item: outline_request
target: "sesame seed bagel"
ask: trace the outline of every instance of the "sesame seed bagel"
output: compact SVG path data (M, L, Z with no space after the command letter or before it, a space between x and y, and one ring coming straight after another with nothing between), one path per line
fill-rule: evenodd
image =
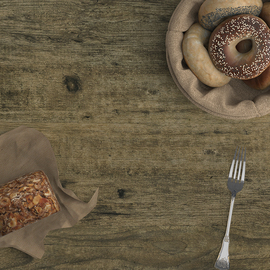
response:
M216 27L212 33L209 42L209 54L212 61L216 68L230 77L243 80L254 78L260 75L270 64L270 30L266 23L258 17L246 14L234 16L226 20ZM246 40L250 40L252 45L250 51L242 53L237 50L237 46L240 42Z

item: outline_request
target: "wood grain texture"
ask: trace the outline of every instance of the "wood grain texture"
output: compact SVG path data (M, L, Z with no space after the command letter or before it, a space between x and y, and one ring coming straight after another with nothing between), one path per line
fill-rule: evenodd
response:
M176 87L168 70L165 55L165 36L169 20L180 0L94 0L47 0L43 1L27 0L5 0L0 3L1 18L0 23L0 135L21 125L35 128L43 133L50 141L56 156L61 183L66 188L73 190L81 200L88 201L96 189L100 190L97 207L88 215L72 228L53 231L44 239L45 255L40 261L12 248L0 249L1 269L130 269L207 270L212 269L218 254L225 231L230 200L230 194L225 184L236 145L247 146L247 159L246 184L236 199L231 228L230 259L232 269L250 270L269 269L269 231L270 183L269 175L270 161L269 128L270 116L244 121L226 120L212 116L200 110L187 100Z

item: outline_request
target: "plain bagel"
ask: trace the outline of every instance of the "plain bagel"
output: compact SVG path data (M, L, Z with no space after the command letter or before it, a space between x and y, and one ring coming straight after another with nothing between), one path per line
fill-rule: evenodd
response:
M244 83L250 87L251 87L258 90L263 90L270 86L270 67L268 67L263 73L255 78L248 80L244 80ZM264 3L260 16L266 23L269 27L270 25L270 2L265 2L267 3ZM247 46L249 45L247 44L246 44Z
M231 79L223 73L217 70L213 64L210 58L207 50L205 46L207 46L208 42L211 32L203 28L199 23L194 23L184 35L182 46L182 50L184 58L187 64L196 77L203 83L211 87L220 87L227 84Z

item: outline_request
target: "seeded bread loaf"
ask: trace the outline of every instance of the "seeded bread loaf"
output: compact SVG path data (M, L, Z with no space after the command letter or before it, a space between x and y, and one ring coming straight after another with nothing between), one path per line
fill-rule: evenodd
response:
M36 171L36 172L28 174L13 180L0 187L0 235L4 236L9 233L19 229L27 225L49 216L59 211L60 209L59 203L53 191L48 178L43 171Z

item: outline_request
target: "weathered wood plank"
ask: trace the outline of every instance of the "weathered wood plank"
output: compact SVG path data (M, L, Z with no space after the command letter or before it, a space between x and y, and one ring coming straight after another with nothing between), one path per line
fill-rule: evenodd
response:
M225 230L230 200L230 195L226 187L226 178L236 145L247 146L247 183L236 199L231 231L230 257L232 269L269 269L269 210L270 193L269 178L269 116L245 121L233 121L214 117L198 109L183 96L174 84L167 67L165 55L165 38L168 22L179 1L107 0L85 1L55 1L13 0L0 2L1 17L0 66L0 135L21 125L35 128L44 133L50 141L55 153L63 186L74 191L81 200L88 201L96 189L100 189L98 204L95 210L73 227L52 232L45 238L45 255L40 261L12 248L0 249L1 269L177 269L192 270L212 269L217 256Z

